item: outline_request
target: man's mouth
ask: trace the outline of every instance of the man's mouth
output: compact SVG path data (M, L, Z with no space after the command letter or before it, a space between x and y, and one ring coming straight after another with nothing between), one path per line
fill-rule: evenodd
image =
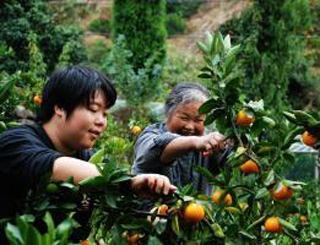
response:
M100 131L96 130L89 130L90 133L96 138L98 138L100 134Z

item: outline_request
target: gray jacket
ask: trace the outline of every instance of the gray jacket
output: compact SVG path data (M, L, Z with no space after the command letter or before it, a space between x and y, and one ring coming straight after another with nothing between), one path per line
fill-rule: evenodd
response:
M207 195L211 195L212 188L204 177L194 170L194 165L199 165L206 168L215 175L219 173L218 164L221 153L216 153L209 157L203 157L200 151L191 151L176 160L171 164L166 164L161 163L160 158L162 152L166 145L179 136L180 135L169 132L165 123L159 123L147 127L139 136L135 145L135 159L132 168L132 172L135 174L150 173L156 173L164 175L170 179L171 183L177 186L184 186L192 183L195 189Z

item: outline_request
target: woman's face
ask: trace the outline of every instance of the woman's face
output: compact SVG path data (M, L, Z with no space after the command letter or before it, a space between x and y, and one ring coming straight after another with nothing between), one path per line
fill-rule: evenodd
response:
M167 119L166 124L169 131L175 133L186 136L190 136L192 135L199 136L203 135L204 131L204 125L205 115L199 115L198 110L202 103L198 102L191 102L189 103L181 104L177 106L177 107Z

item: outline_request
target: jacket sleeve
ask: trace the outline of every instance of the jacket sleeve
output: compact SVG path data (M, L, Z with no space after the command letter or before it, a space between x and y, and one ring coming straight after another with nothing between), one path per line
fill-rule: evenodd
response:
M161 174L164 167L166 167L160 160L161 155L165 146L171 142L175 138L179 137L179 135L168 132L160 132L162 131L157 129L149 130L147 129L139 136L136 142L135 147L135 158L132 170L134 174L149 173L157 173Z

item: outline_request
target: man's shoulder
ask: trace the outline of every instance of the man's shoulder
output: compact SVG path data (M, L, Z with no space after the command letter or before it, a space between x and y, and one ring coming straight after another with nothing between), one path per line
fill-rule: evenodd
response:
M39 125L35 125L23 125L12 128L5 131L0 135L0 142L9 141L11 142L20 139L31 139L38 138L39 136Z

